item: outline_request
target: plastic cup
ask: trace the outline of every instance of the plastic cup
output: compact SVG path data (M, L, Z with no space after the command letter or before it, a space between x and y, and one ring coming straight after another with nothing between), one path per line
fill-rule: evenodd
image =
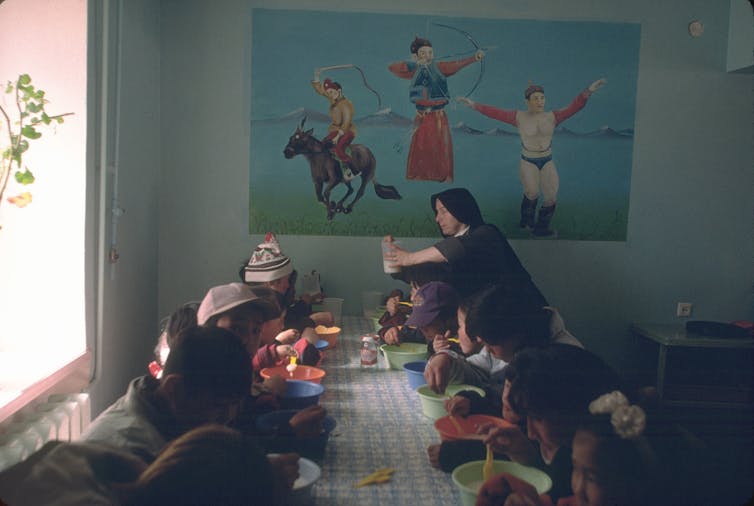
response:
M328 311L332 314L335 326L340 326L341 322L342 306L344 299L340 298L329 297L325 297L322 302L322 306L324 311Z
M362 309L364 317L369 318L373 315L382 301L383 294L378 291L363 291L362 294Z
M401 267L389 261L385 258L386 254L390 253L391 249L391 244L400 246L400 241L396 241L390 242L382 240L381 244L382 248L383 262L383 268L385 273L396 273L401 271Z

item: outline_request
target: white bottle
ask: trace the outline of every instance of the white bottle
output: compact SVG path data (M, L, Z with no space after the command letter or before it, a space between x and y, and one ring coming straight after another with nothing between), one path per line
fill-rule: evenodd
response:
M361 369L375 369L377 365L378 353L374 338L370 335L366 335L361 338L360 359Z

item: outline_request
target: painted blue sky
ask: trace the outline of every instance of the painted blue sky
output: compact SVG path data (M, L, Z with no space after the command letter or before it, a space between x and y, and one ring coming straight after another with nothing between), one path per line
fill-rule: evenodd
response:
M416 34L432 40L436 59L455 59L471 55L474 47L461 33L432 24L448 24L470 33L482 48L487 48L486 69L481 82L471 97L475 101L507 108L524 109L523 92L529 80L546 87L547 109L563 108L586 86L602 76L608 80L607 85L598 91L583 111L568 120L566 127L576 131L590 131L607 124L616 130L633 128L641 25L624 23L489 19L410 15L288 10L252 9L252 120L276 118L302 106L327 113L327 101L314 93L309 84L315 67L353 63L363 70L370 85L381 94L383 108L390 108L396 113L412 119L415 110L408 100L408 81L397 78L386 69L391 62L410 59L409 45ZM358 72L351 69L330 72L322 75L339 81L356 108L356 118L377 112L377 97L365 87ZM461 121L480 128L501 126L458 104L446 108L451 125ZM469 92L479 75L479 64L474 64L448 79L451 97Z

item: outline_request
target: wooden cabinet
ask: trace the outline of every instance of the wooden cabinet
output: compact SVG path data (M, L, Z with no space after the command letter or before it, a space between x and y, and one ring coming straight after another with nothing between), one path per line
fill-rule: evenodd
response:
M640 323L631 325L631 331L639 340L639 345L648 345L656 347L656 387L661 405L718 406L746 406L752 404L752 383L754 363L754 339L726 339L705 337L687 333L683 325Z

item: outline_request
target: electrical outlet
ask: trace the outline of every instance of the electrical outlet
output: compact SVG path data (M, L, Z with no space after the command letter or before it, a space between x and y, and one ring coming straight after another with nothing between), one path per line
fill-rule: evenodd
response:
M687 302L677 302L677 309L676 313L677 317L690 317L692 313L693 303Z

